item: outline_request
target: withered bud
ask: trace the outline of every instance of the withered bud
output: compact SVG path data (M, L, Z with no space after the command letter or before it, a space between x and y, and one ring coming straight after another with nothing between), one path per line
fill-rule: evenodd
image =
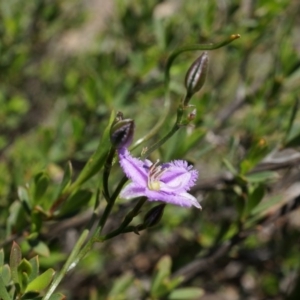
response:
M192 109L194 110L192 112L188 114L188 119L189 121L193 121L194 120L196 116L196 111L197 113L196 109Z
M200 90L204 84L206 77L208 66L208 57L207 52L204 52L196 59L187 72L185 79L185 86L187 90L187 98L189 98L194 94Z
M162 204L160 204L154 207L147 212L144 218L144 220L143 225L148 228L158 224L162 217L166 204L164 203Z
M135 124L134 126L134 121L131 119L126 119L118 121L112 125L110 132L110 139L113 146L118 149L124 147L128 148L127 147L132 143L134 132Z
M124 119L123 113L119 111L116 113L115 123L116 122L120 121Z

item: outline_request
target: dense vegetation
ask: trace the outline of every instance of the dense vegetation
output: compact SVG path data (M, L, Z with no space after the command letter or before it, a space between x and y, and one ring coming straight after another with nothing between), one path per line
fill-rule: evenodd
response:
M26 1L0 1L0 250L0 299L64 299L119 299L300 299L299 246L299 202L300 123L299 119L300 45L300 6L297 0L231 1L157 1L114 1L44 0ZM137 157L166 135L176 123L176 115L186 92L184 81L187 70L202 52L198 50L181 53L173 62L167 87L165 83L166 62L171 53L188 45L218 43L227 40L233 34L241 34L239 38L218 49L208 50L209 66L204 87L193 96L186 117L190 121L162 145L150 153L149 160L165 162L183 159L199 171L199 178L191 193L201 202L202 210L166 204L160 223L145 230L133 230L158 203L148 201L135 211L130 227L122 226L138 202L117 197L106 221L103 215L123 180L123 172L118 163L118 156L114 156L111 169L104 164L116 153L110 151L109 130L117 112L122 112L125 118L134 120L135 128L132 153ZM84 259L82 254L78 265L65 275L63 270L66 260L90 241L83 239L99 229L98 220L104 224L103 235L89 247ZM48 285L53 279L60 284L51 298ZM162 126L152 137L140 142L160 121ZM121 228L112 239L105 240L116 228ZM54 271L62 276L61 281L54 277ZM80 236L83 241L74 248ZM108 194L104 192L108 183Z

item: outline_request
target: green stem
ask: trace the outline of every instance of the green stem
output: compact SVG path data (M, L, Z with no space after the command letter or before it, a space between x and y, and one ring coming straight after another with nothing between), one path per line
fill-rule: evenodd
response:
M49 289L46 295L42 300L48 300L60 282L67 272L74 268L85 256L91 249L95 242L102 242L106 240L110 239L124 232L122 231L128 232L127 227L133 219L140 211L141 208L148 198L144 197L141 197L135 206L126 216L124 220L119 227L119 228L113 231L109 234L105 236L99 236L100 231L102 227L98 227L91 238L83 248L79 250L86 238L88 231L84 231L67 261L58 275L54 280Z
M110 197L108 185L108 182L111 169L114 156L116 151L114 147L111 147L111 148L108 154L106 161L104 165L103 176L103 190L104 196L108 203L109 201L110 203Z
M124 232L130 232L134 231L134 227L131 228L127 227L135 216L139 213L141 208L146 201L146 197L141 197L135 206L126 216L120 227L109 234L105 236L99 236L99 234L102 229L113 206L114 201L109 203L107 205L105 212L102 217L100 221L100 225L94 233L90 240L87 243L80 251L80 249L84 242L89 232L88 229L84 231L79 239L76 244L68 259L59 273L54 279L47 293L42 300L48 300L51 296L67 272L74 268L85 255L90 251L92 247L95 242L102 242L106 240L110 239ZM127 178L123 178L116 190L112 197L113 201L117 198L119 191L127 180Z
M157 149L161 146L171 137L178 131L181 126L181 123L184 109L182 105L180 105L177 110L177 117L175 122L171 130L160 140L156 143L154 144L150 147L143 153L142 158L145 158L149 156L153 151Z
M119 183L116 189L106 207L99 222L100 231L100 233L105 225L105 224L110 213L119 194L124 185L127 181L128 180L127 177L124 176Z
M85 229L78 240L71 253L60 272L55 276L46 294L42 299L43 300L49 300L51 296L63 278L67 273L70 269L70 267L73 267L74 261L76 257L80 251L80 249L85 241L89 233L89 229Z
M201 44L197 44L183 47L178 49L171 54L168 59L166 64L165 73L165 81L167 84L170 80L170 70L172 65L174 61L181 53L189 51L202 50L212 50L220 48L230 43L236 39L240 38L240 34L232 34L230 37L218 43Z
M92 248L93 244L97 241L97 242L101 242L105 240L105 239L103 236L102 239L99 235L100 231L100 227L98 227L93 234L93 235L87 243L78 254L69 268L68 271L74 268L85 256ZM97 237L97 240L95 240L95 237Z
M140 210L144 204L147 200L147 198L145 197L141 197L134 207L125 217L123 221L119 227L115 230L105 236L103 236L99 237L99 240L96 237L95 241L101 241L110 239L124 232L124 231L131 222L135 216L137 216L140 212Z

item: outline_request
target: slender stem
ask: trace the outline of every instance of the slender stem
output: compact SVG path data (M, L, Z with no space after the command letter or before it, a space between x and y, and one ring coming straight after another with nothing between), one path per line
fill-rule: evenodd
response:
M84 230L76 244L68 259L61 270L58 274L54 279L49 289L43 299L44 300L49 300L52 294L55 290L67 272L74 268L83 257L90 251L92 247L95 242L102 242L111 238L123 232L123 231L132 220L139 212L141 207L145 203L146 199L145 197L140 198L140 199L131 212L127 215L122 223L118 229L112 232L106 236L98 236L104 226L113 206L116 199L120 191L127 180L124 176L111 198L111 201L107 205L105 210L100 220L99 225L95 231L93 235L84 247L80 250L90 230Z
M230 37L218 43L201 44L197 44L183 47L178 49L171 54L168 59L166 64L165 73L165 82L169 82L170 78L170 70L173 63L177 56L184 52L190 51L201 50L212 50L220 48L230 43L236 39L240 38L240 34L232 34Z
M106 239L99 237L100 227L97 227L97 228L90 239L87 243L80 251L76 257L68 270L68 271L74 268L85 256L92 248L92 247L95 242L95 237L97 237L97 242L101 242L105 240Z
M110 197L108 185L108 182L111 169L114 156L116 151L114 147L111 147L111 148L108 154L106 161L104 165L103 176L103 192L104 196L108 203L109 201L110 203Z
M110 239L124 232L134 231L134 226L130 227L131 230L127 227L133 219L140 211L141 207L143 206L147 199L146 197L141 197L135 206L126 216L124 220L118 228L107 235L103 236L99 235L101 228L102 227L98 227L91 238L85 246L78 253L78 251L73 255L73 251L67 262L63 268L64 272L62 276L51 292L50 297L53 292L65 274L72 269L79 263L91 249L95 242L102 242L106 240ZM42 300L46 300L50 298L46 298ZM60 274L63 272L61 270Z
M100 195L100 188L98 188L96 193L95 202L93 210L93 213L91 218L87 226L87 228L92 229L94 225L97 219L98 221L99 217L99 211Z
M104 226L111 211L114 205L115 201L119 194L122 188L127 181L128 179L124 176L119 183L116 189L106 207L99 222L100 232L101 232Z
M51 285L46 294L42 299L43 300L49 300L51 296L63 278L70 269L70 267L73 267L74 261L76 257L80 251L80 249L85 241L89 233L89 230L85 229L82 233L76 244L73 249L69 257L65 263L63 267L54 279L51 284Z
M180 105L177 110L177 117L175 122L171 130L160 140L156 143L154 144L150 147L143 153L142 158L145 158L149 156L153 151L157 149L162 145L179 130L183 114L184 109L183 106Z
M119 227L115 230L105 236L100 237L100 241L107 240L120 234L123 233L123 232L131 222L135 216L137 216L140 212L140 210L144 204L147 200L147 198L145 197L141 197L138 201L134 207L125 217L123 221Z

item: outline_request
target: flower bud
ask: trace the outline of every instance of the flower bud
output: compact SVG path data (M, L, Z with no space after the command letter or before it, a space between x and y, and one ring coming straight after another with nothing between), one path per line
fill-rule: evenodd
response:
M144 218L144 220L143 225L147 228L151 227L157 224L158 224L162 217L166 204L162 203L164 204L160 204L154 207L147 212Z
M190 97L201 89L204 84L206 77L208 65L208 57L207 52L204 52L196 59L187 72L185 79L185 86L187 90L187 96L186 98L190 99Z
M127 148L132 142L134 133L134 126L135 128L134 121L131 119L120 119L111 126L110 135L110 139L113 146L118 149L123 147Z

